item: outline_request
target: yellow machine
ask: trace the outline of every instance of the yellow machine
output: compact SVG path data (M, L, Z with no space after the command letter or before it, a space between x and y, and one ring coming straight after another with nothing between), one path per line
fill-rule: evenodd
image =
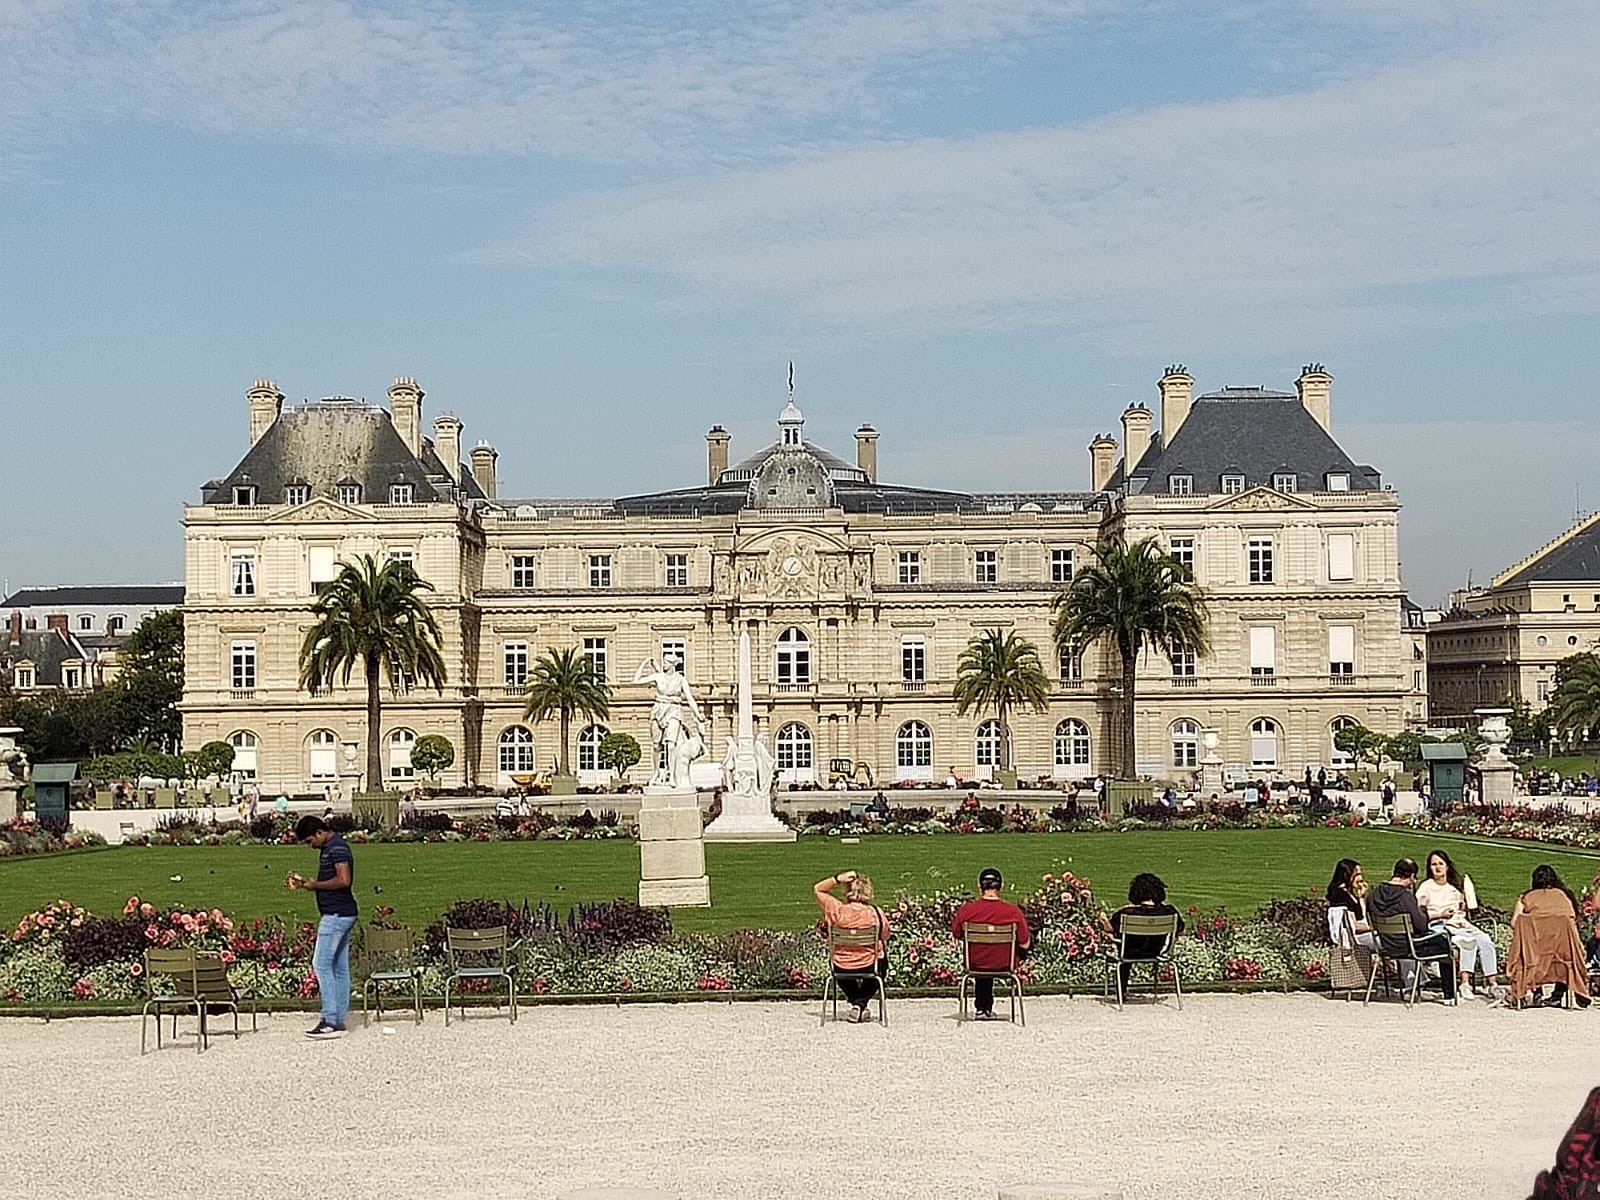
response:
M870 764L864 761L853 761L847 758L830 759L828 782L830 786L842 780L854 787L875 787Z

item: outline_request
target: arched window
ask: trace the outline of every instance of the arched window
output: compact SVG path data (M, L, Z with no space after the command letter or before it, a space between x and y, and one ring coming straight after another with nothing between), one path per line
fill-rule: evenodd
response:
M410 729L401 728L391 732L387 740L388 752L388 775L391 780L409 780L415 778L415 769L410 760L410 755L416 741L416 734Z
M1054 764L1057 769L1087 769L1090 764L1090 735L1088 726L1081 720L1070 718L1060 722L1054 731Z
M775 762L778 771L810 771L813 767L813 739L810 730L802 724L792 723L783 726L778 730L775 741Z
M1335 718L1329 725L1329 765L1338 768L1346 768L1354 765L1353 755L1339 749L1336 743L1336 737L1341 730L1355 726L1360 723L1350 716L1341 716Z
M1251 752L1251 768L1277 769L1278 764L1278 726L1272 719L1263 717L1255 720L1251 726L1250 746Z
M602 769L598 756L601 741L609 734L609 728L597 724L586 727L579 735L577 745L577 770L582 771L598 771Z
M311 733L307 739L308 757L308 771L311 779L334 779L337 775L337 749L338 739L331 730L321 729Z
M1199 726L1195 721L1185 718L1174 722L1171 728L1171 765L1180 768L1192 768L1198 765Z
M981 768L993 768L1000 765L1001 743L999 720L990 719L977 726L975 734L975 764Z
M777 639L775 659L775 683L780 686L789 685L808 685L811 681L810 644L808 634L796 627L790 627L782 632Z
M525 727L518 725L507 728L499 734L497 749L497 770L499 786L507 786L511 784L510 776L514 774L532 774L536 769L535 745L533 733Z
M930 728L921 721L910 721L901 726L896 735L896 755L897 779L932 779L932 737Z
M228 740L234 751L234 757L231 770L243 779L252 780L258 778L258 740L256 735L249 731L236 731L230 735Z

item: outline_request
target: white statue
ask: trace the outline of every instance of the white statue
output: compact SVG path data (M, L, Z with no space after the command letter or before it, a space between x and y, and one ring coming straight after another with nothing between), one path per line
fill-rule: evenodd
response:
M679 669L680 662L676 655L666 654L659 668L653 659L647 659L639 668L631 682L638 684L651 684L656 689L651 714L658 764L651 784L678 790L690 790L690 764L705 754L704 722L688 682Z
M773 776L773 759L764 741L758 738L736 738L730 739L722 765L727 790L738 795L769 795Z
M773 815L770 791L774 776L774 761L765 741L755 735L752 692L752 658L749 632L741 632L738 647L738 720L722 763L725 787L720 815L706 827L705 838L711 841L794 841L796 834Z

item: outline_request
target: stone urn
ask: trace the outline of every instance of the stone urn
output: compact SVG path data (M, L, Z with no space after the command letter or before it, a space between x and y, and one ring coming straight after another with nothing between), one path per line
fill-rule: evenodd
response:
M1507 718L1512 714L1511 708L1480 708L1473 711L1481 720L1477 731L1482 745L1482 761L1484 765L1511 765L1505 753L1505 747L1511 739L1511 732Z

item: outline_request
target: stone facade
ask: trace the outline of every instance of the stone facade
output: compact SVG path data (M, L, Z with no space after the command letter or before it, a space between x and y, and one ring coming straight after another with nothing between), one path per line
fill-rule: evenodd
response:
M958 654L974 634L998 625L1035 641L1055 681L1048 712L1012 716L1013 756L1021 777L1083 778L1107 768L1115 666L1103 652L1059 656L1050 643L1050 602L1104 534L1153 535L1188 556L1212 607L1213 652L1191 665L1152 658L1140 665L1139 759L1152 774L1185 775L1198 759L1201 728L1218 727L1222 757L1236 771L1293 773L1333 761L1332 730L1343 720L1394 730L1407 716L1410 656L1402 635L1396 497L1326 437L1327 393L1171 396L1171 371L1162 379L1162 422L1183 426L1184 438L1164 439L1137 406L1123 430L1139 454L1120 463L1107 436L1090 447L1098 488L1081 492L969 494L889 485L878 480L878 431L862 426L853 464L809 444L791 397L773 445L730 465L727 432L710 432L705 486L604 501L497 498L492 448L480 443L470 472L458 462L461 421L441 416L432 441L421 436L421 388L400 381L401 430L383 408L337 398L285 411L270 380L250 390L252 454L186 511L186 744L231 739L268 790L317 791L329 779L337 746L364 738L363 697L355 686L313 700L297 688L297 656L316 581L352 554L407 555L432 586L449 675L446 690L385 699L390 783L409 783L408 738L435 731L451 738L459 755L445 782L502 786L557 759L556 724L522 721L522 678L546 648L576 646L601 660L616 692L607 726L648 743L650 689L626 685L641 661L678 650L712 726L707 762L720 761L735 730L738 634L752 634L755 717L784 781L826 781L833 760L866 764L876 782L990 775L999 750L989 713L957 716L951 698ZM1261 430L1259 462L1215 462L1211 444L1240 422ZM273 432L286 419L379 466L300 462L318 443ZM603 731L576 724L572 754L582 782L604 782L593 752ZM1196 478L1169 483L1162 457Z

